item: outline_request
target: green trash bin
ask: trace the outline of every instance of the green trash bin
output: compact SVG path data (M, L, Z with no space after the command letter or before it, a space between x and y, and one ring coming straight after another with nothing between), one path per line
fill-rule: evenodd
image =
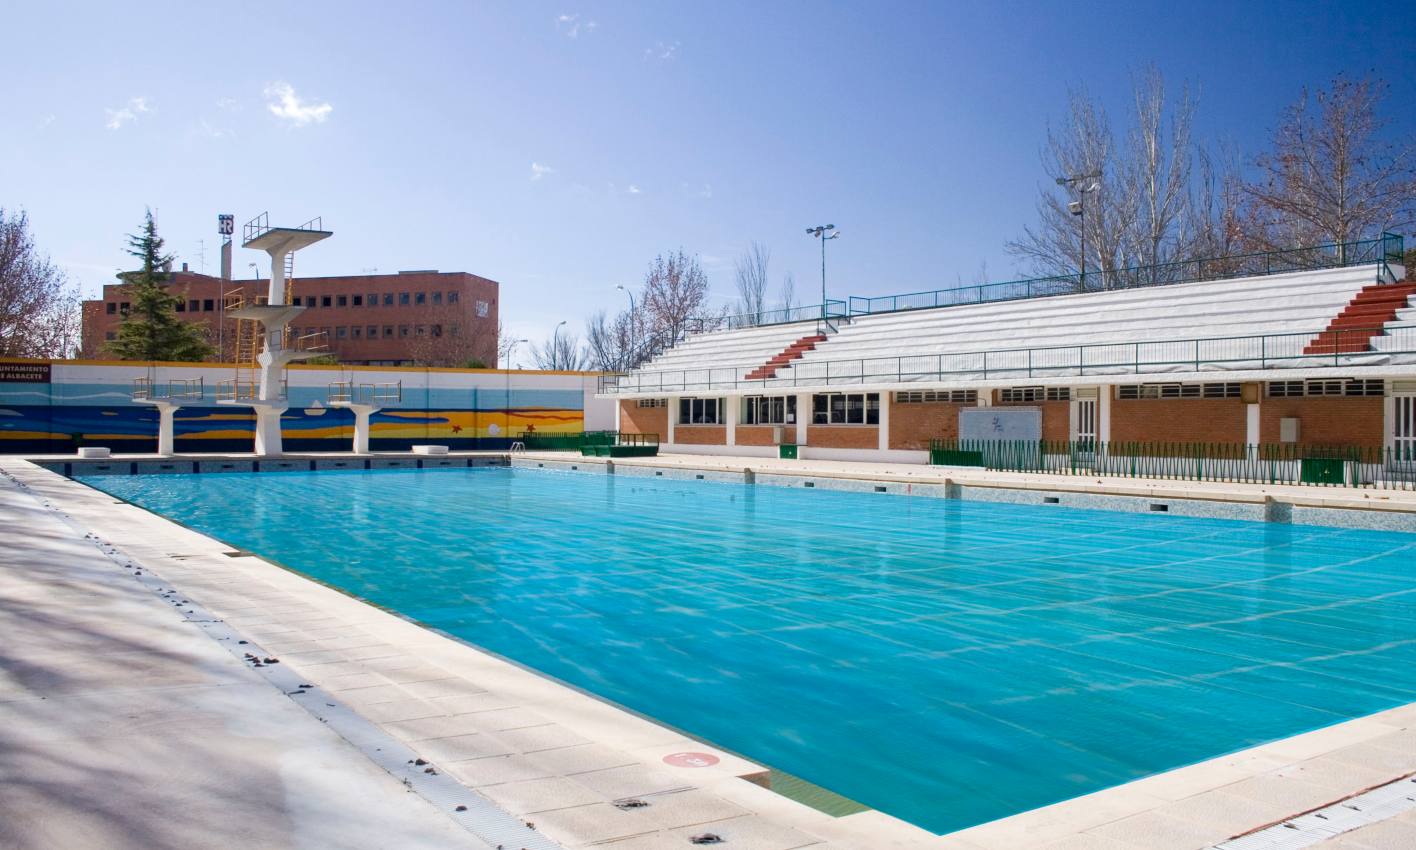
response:
M1340 458L1303 458L1301 462L1300 481L1307 484L1315 484L1340 485L1345 483L1345 461Z
M798 446L795 444L779 444L779 458L784 459L798 459Z

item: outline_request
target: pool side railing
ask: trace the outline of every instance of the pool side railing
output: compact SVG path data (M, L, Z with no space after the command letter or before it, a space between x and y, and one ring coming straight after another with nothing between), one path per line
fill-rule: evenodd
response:
M1416 446L1369 447L1345 445L1256 444L1210 442L1054 441L1008 441L939 439L929 441L930 464L979 467L994 470L1041 474L1103 476L1204 482L1362 487L1391 490L1416 490Z
M656 433L625 433L614 431L595 431L564 433L548 433L525 431L516 438L527 450L540 451L560 451L579 452L585 456L625 457L642 456L656 456L660 445L660 436Z

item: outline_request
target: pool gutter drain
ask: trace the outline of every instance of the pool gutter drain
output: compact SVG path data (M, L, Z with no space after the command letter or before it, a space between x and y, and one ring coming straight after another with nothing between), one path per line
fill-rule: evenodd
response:
M1416 810L1416 775L1408 775L1355 796L1242 836L1230 839L1214 846L1214 850L1297 850L1317 845L1339 835L1383 821L1408 811Z

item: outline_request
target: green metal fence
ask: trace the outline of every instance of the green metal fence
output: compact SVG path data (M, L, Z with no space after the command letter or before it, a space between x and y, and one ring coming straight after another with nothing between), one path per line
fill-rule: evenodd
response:
M657 455L660 443L659 435L654 433L623 433L615 431L589 431L583 432L551 434L536 432L522 432L517 438L527 450L580 452L584 456L632 457Z
M1064 475L1094 475L1171 480L1268 484L1298 484L1416 490L1416 450L1322 445L1154 442L1042 441L979 441L931 440L930 463L938 465L971 466L995 470Z

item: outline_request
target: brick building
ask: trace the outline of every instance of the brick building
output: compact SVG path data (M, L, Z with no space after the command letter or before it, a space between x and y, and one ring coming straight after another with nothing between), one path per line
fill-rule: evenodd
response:
M324 332L331 354L342 362L358 365L408 365L461 366L474 361L489 367L496 366L499 283L469 273L422 270L386 274L296 278L286 286L291 300L308 308L291 323L292 336ZM236 322L224 317L223 305L235 292L244 297L267 295L269 280L228 280L184 270L169 273L168 290L179 298L178 316L186 321L204 324L223 361L232 359ZM114 339L129 305L125 283L106 284L102 298L83 301L83 356L102 359L107 341Z
M618 427L624 433L656 433L671 451L768 456L787 443L807 458L923 462L932 440L1006 441L1135 447L1165 454L1173 444L1215 446L1218 454L1244 447L1346 448L1387 454L1399 467L1379 474L1416 474L1416 289L1383 239L1383 256L1357 254L1366 243L1352 243L1319 268L1277 271L1261 265L1251 276L1028 297L1029 287L1005 283L991 302L985 286L852 301L853 314L822 321L769 324L748 320L724 329L690 336L605 389L619 400ZM996 433L961 432L967 423L992 422ZM902 307L925 297L941 306Z

